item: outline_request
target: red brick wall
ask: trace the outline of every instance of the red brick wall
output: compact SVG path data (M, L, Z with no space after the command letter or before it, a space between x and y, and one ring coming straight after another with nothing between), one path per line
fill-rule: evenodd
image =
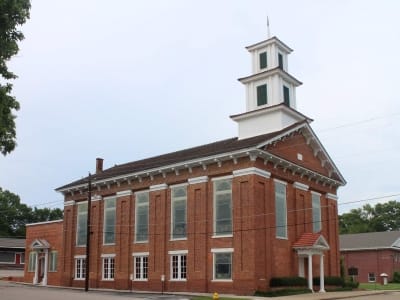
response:
M58 253L57 272L48 272L48 276L47 285L61 285L61 272L64 262L63 239L63 221L60 222L39 223L36 225L31 225L26 227L26 251L25 249L26 260L24 272L24 282L32 283L34 276L35 272L28 272L29 260L29 253L32 251L30 247L36 239L43 239L47 241L50 245L49 251L57 251ZM39 257L45 255L44 254L39 254Z
M322 184L305 176L290 172L259 159L253 161L247 158L213 164L204 169L200 166L174 173L155 175L152 179L147 177L139 181L116 183L96 189L94 193L103 197L114 195L119 191L132 191L131 195L117 197L116 218L116 245L108 246L103 245L103 201L92 201L90 287L122 289L150 290L161 291L161 274L166 276L164 290L169 291L226 292L231 293L251 294L256 290L264 290L268 288L271 277L282 276L298 276L298 259L292 245L303 233L312 232L311 190L321 193L322 233L330 245L330 250L325 253L325 275L339 276L337 202L326 198L326 193L336 194L336 188ZM170 241L170 221L171 217L170 188L150 192L149 221L149 243L133 243L135 202L134 192L147 189L151 186L162 184L172 185L187 182L188 178L208 176L208 182L187 185L187 241ZM271 178L265 178L254 174L234 177L232 181L233 227L233 237L213 238L213 177L232 175L232 171L256 166L271 173ZM63 241L65 253L62 271L62 285L83 287L83 281L74 280L74 255L85 255L85 247L76 247L76 205L65 206L65 213ZM287 182L288 235L288 239L276 239L275 234L275 201L274 178ZM233 282L213 282L213 248L233 248ZM293 141L294 147L290 148L287 141L279 150L289 157L297 157L298 152L302 153L306 167L325 173L318 158L313 155L298 135ZM170 256L167 251L187 250L187 281L178 282L170 280ZM149 252L149 278L146 282L131 281L130 277L133 272L132 252ZM102 281L102 263L101 254L115 254L115 281ZM86 200L86 194L69 193L64 196L66 201L73 200L77 202ZM293 182L299 182L309 186L310 190L304 191L293 187ZM314 276L319 275L319 257L314 257Z
M382 279L379 274L385 273L389 275L388 280L392 280L394 271L400 271L400 260L395 258L397 257L400 258L400 251L397 251L389 249L382 249L380 250L371 250L349 251L342 251L341 254L343 256L346 270L346 276L348 273L348 268L354 267L358 269L358 275L354 278L359 282L364 283L368 283L368 273L375 273L376 279L377 282L382 283Z

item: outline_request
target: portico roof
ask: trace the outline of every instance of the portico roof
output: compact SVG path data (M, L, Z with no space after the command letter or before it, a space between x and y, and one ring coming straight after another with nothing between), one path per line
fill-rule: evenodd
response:
M330 249L329 245L326 240L321 233L303 233L299 239L293 244L293 248L297 250L328 250Z

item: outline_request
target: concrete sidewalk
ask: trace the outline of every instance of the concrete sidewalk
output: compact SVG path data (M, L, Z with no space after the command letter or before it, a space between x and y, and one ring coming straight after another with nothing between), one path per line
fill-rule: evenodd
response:
M304 294L289 296L276 297L272 298L266 297L252 297L249 299L258 300L272 299L277 300L325 300L332 299L330 300L338 299L342 299L358 297L362 297L366 296L384 294L385 291L380 290L378 291L356 291L336 292L332 292L320 293L318 292L310 294Z

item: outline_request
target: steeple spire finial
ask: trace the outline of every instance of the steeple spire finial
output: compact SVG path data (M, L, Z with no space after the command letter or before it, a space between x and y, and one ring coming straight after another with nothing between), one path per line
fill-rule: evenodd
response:
M271 38L270 28L269 23L269 18L267 15L267 35L268 39Z

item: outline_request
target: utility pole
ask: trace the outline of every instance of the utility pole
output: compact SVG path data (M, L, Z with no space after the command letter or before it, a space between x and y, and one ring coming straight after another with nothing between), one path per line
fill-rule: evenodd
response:
M87 231L86 252L86 260L85 281L85 292L88 292L89 288L89 284L90 264L90 235L91 230L90 226L91 214L91 201L92 195L91 197L92 189L91 191L92 186L91 181L91 175L89 171L88 184L88 199L87 220Z

